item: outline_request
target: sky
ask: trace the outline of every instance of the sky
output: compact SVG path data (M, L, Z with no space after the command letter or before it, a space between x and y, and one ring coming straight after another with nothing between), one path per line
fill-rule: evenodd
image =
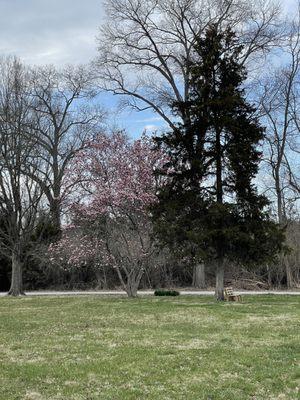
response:
M98 33L98 29L104 19L104 12L102 0L0 0L0 55L17 55L25 64L36 65L53 64L59 67L68 64L80 64L89 62L96 57L97 53L96 37ZM150 113L141 114L131 111L125 111L121 113L116 109L118 101L115 96L102 93L98 100L108 111L110 123L126 130L134 137L138 137L145 128L152 129L159 124L157 117Z
M66 64L86 64L97 56L97 47L96 38L99 27L104 18L103 0L0 0L0 55L17 55L25 64L35 65L53 64L60 67ZM142 116L127 110L121 113L116 107L118 102L116 97L102 92L96 100L109 111L109 122L113 125L125 129L134 137L138 137L146 126L150 125L147 115ZM155 117L149 115L150 119Z
M77 64L89 62L97 55L96 37L98 33L98 28L105 17L102 0L0 0L0 55L18 55L25 63L33 65L50 64L61 66L68 63ZM115 109L117 100L115 96L100 94L99 102L109 109L112 122L122 128L127 129L132 136L139 136L144 128L151 130L161 125L161 121L156 116L149 112L138 113L134 112L120 112ZM284 7L289 13L298 0L281 0Z
M0 0L0 52L7 54L17 54L26 62L32 64L45 64L50 63L58 65L69 63L83 63L96 56L96 47L95 36L104 14L101 0Z
M0 54L17 54L24 61L31 64L45 64L49 63L59 65L70 63L84 63L96 56L96 38L100 24L104 19L104 8L101 0L0 0ZM281 0L282 4L287 11L291 11L299 0Z

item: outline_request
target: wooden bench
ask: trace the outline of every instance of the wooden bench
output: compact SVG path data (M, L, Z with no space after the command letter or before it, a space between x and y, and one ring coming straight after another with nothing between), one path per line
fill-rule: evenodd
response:
M224 297L225 301L240 301L242 300L241 295L234 294L233 289L232 287L228 287L224 289Z

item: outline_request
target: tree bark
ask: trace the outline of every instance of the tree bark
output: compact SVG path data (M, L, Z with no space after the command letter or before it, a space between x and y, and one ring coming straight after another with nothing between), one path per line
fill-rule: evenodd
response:
M204 289L205 287L205 267L204 263L200 263L195 265L194 264L193 275L193 287L201 289Z
M136 298L137 296L138 287L139 287L144 270L142 268L137 271L132 270L127 277L127 281L125 289L128 296L129 297Z
M267 265L267 269L268 283L268 288L271 289L272 287L272 280L271 269L269 265Z
M216 281L215 296L217 301L224 301L224 260L222 259L218 259L216 263Z
M136 286L129 283L127 284L125 289L128 296L128 297L132 298L136 298L137 296L137 290L138 288Z
M124 280L121 272L120 267L116 267L116 270L121 284L123 288L129 297L133 298L137 297L137 291L144 271L141 267L138 271L132 270L130 272L126 271L126 281Z
M53 199L50 204L50 212L53 225L54 226L58 236L60 235L61 229L61 207L60 200L54 199Z
M224 260L223 245L222 238L219 237L217 240L217 249L216 272L216 283L215 296L217 301L224 301ZM217 203L221 206L223 203L223 191L222 168L222 157L221 134L221 129L217 127L216 130L216 191ZM220 233L223 229L223 221L219 221L219 225Z
M23 289L22 270L22 264L19 252L15 250L12 253L12 267L11 284L10 289L7 295L16 296L24 295Z
M284 257L285 270L286 272L287 288L290 289L296 286L294 281L292 269L289 263L289 260L285 258Z

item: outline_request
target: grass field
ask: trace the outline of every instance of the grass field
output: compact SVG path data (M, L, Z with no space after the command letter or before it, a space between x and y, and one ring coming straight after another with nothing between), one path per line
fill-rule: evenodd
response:
M20 399L31 400L51 399L84 400L108 399L203 400L243 400L300 399L300 296L267 296L245 297L243 303L216 304L210 297L146 298L139 299L91 297L38 298L0 298L0 400Z

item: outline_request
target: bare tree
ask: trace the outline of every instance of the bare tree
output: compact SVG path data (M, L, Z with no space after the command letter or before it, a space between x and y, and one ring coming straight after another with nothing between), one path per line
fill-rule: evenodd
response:
M268 176L267 189L271 197L275 197L276 207L276 213L280 224L285 225L289 223L296 210L297 205L297 201L300 197L300 183L298 155L300 152L300 126L299 121L300 79L300 7L298 15L290 25L290 33L289 38L282 50L282 58L285 64L273 70L265 80L260 96L263 122L266 127L265 160L267 166ZM290 267L287 256L282 256L281 262L285 266L287 279L287 286L291 287L295 284Z
M276 198L277 208L277 212L279 223L283 223L287 220L288 206L287 202L289 198L293 200L295 194L290 184L293 176L293 184L296 185L296 181L291 163L293 156L293 152L298 149L296 144L298 135L297 118L297 98L300 61L299 31L297 37L291 38L289 49L290 63L286 66L276 70L274 75L268 78L268 82L264 84L261 100L262 110L264 117L264 122L267 128L265 152L265 160L270 170L273 183L269 189L273 191Z
M74 183L70 184L64 179L69 163L76 153L85 147L99 127L104 115L103 111L90 104L97 94L93 86L93 79L90 71L83 67L67 67L59 71L51 66L47 66L31 70L31 96L33 100L33 111L36 121L34 136L36 141L36 158L42 161L41 168L31 171L30 175L40 186L48 201L53 225L60 231L61 223L62 202L72 188Z
M250 57L258 53L266 53L282 38L283 30L278 18L281 10L274 0L265 1L223 0L167 0L163 1L151 0L107 0L105 3L108 20L101 28L98 40L99 48L99 56L96 62L98 69L101 87L110 92L123 96L123 104L139 111L149 109L157 113L172 129L176 129L176 125L171 115L170 110L174 102L181 102L186 100L189 93L190 62L192 55L191 50L195 40L205 29L209 23L222 24L228 24L239 32L240 40L245 46L243 57L244 62L248 61ZM182 115L183 120L189 116Z
M24 166L31 162L33 168L32 155L32 150L35 145L35 141L31 140L32 126L32 116L30 99L26 93L28 88L28 73L19 61L14 58L1 59L0 66L0 159L0 211L3 218L0 234L0 252L11 259L12 269L10 294L16 296L22 294L22 262L37 220L42 193L39 187L29 176L24 173Z

